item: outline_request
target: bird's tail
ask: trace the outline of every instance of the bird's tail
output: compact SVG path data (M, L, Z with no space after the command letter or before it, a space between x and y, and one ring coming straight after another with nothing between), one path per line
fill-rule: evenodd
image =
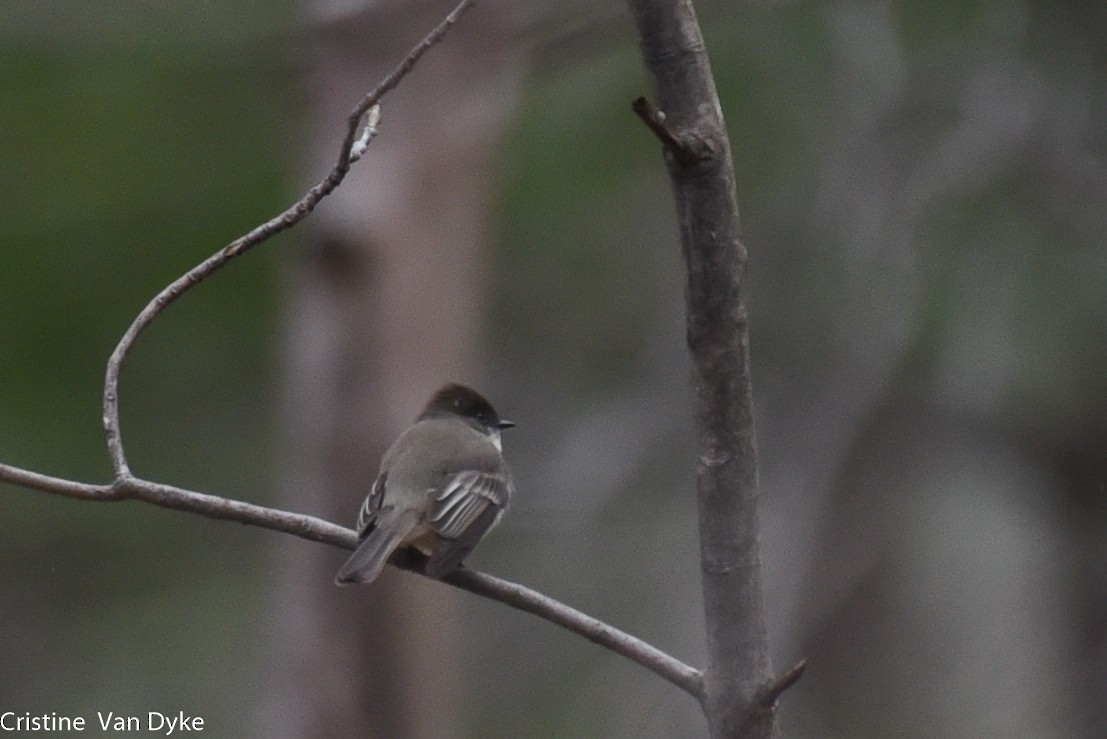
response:
M386 509L379 514L373 529L339 570L335 582L339 585L359 583L371 583L378 577L391 554L401 545L415 527L419 517L412 511L398 511L394 509Z

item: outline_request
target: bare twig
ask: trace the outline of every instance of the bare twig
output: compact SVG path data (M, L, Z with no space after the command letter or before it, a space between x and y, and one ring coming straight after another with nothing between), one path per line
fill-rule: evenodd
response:
M0 481L26 488L52 493L79 499L108 501L119 499L111 486L82 483L54 477L0 463Z
M443 579L449 583L535 615L570 630L635 662L670 682L701 701L703 688L702 673L643 641L617 629L600 620L581 612L528 588L468 569L460 569Z
M344 180L353 162L359 158L372 135L373 121L366 129L363 146L358 140L362 118L408 74L423 54L441 40L461 15L474 4L476 0L462 0L442 22L418 43L398 65L372 90L359 101L347 118L347 128L336 163L326 177L314 186L301 198L279 215L253 229L214 254L170 284L155 296L135 318L116 346L107 363L103 396L103 424L110 459L116 478L128 478L131 474L126 458L120 428L118 387L121 366L137 337L167 306L234 258L301 221Z
M355 549L359 539L354 531L320 519L148 481L129 475L119 478L110 486L86 484L48 476L0 463L0 481L45 492L91 501L137 500L166 508L259 527L347 550ZM534 615L582 636L641 665L702 701L702 681L700 672L641 640L534 590L474 570L460 569L445 577L443 582ZM422 575L424 560L417 555L401 550L389 562L398 567Z

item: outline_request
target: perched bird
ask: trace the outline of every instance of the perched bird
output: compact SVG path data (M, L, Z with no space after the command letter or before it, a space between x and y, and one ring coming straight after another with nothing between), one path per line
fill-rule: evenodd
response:
M413 425L396 440L384 455L378 476L358 515L359 546L337 573L336 584L370 583L378 577L391 554L399 547L413 547L427 555L426 574L437 579L455 569L504 514L515 485L502 454L501 431L516 425L499 417L491 404L474 390L458 384L448 384L433 395Z

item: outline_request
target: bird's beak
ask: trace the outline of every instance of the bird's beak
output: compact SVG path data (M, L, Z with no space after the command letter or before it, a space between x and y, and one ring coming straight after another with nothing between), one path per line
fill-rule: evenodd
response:
M508 420L501 419L496 426L497 429L502 430L514 427L517 425L513 422Z

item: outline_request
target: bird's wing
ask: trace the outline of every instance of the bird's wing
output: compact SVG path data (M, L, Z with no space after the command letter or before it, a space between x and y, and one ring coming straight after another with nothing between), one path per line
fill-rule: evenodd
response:
M375 481L369 495L366 498L359 512L356 529L360 537L366 536L368 529L376 519L382 507L387 479L387 471L381 473Z
M439 577L455 568L497 522L508 504L512 483L507 471L466 470L453 474L435 495L428 521L439 537L426 568L427 575Z

